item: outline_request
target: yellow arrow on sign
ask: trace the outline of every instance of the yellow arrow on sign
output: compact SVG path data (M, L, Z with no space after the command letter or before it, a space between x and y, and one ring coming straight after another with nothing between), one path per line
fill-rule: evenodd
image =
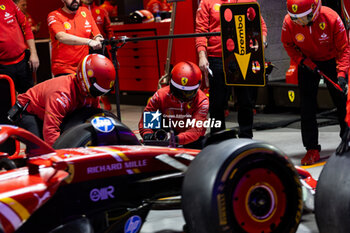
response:
M244 79L245 81L249 64L251 53L246 54L246 42L245 23L245 15L235 15L235 22L237 38L237 42L239 46L239 54L235 53L236 58L241 71Z

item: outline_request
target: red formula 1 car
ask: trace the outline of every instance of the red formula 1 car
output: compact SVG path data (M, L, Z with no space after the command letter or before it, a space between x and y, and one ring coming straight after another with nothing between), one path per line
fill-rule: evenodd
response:
M202 150L149 146L141 145L133 133L125 126L108 118L99 118L94 124L96 130L95 135L102 142L109 141L107 135L111 135L116 145L85 147L62 149L54 149L32 134L20 128L6 125L0 125L0 144L11 138L19 140L26 146L25 166L10 170L0 172L0 232L8 233L17 232L139 232L148 213L152 207L161 203L161 198L182 195L181 207L185 218L187 231L197 233L240 232L295 232L300 220L303 206L302 191L298 173L282 151L268 144L248 139L230 139L213 143ZM88 126L81 127L87 134L83 137L63 136L67 139L60 141L79 141L86 144L93 133ZM6 153L1 153L2 159L6 159Z

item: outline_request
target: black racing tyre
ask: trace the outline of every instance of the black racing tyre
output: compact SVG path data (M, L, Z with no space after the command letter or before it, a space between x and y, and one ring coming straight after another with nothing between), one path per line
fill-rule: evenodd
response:
M318 228L320 233L328 233L332 232L341 233L350 233L350 224L349 220L350 216L350 174L349 170L350 166L350 151L340 156L335 154L330 157L322 170L317 183L315 199L315 215Z
M265 143L247 139L230 139L214 145L210 145L202 150L191 163L185 175L182 192L182 205L184 217L190 233L211 233L234 232L264 233L271 232L282 233L296 232L300 221L303 207L301 186L297 172L292 164L281 151L274 147Z
M53 145L53 148L56 149L68 148L83 147L87 146L96 145L97 143L96 144L97 137L96 132L91 124L92 123L85 123L73 127L63 133L56 141Z
M0 171L4 169L5 170L11 170L17 168L17 167L14 161L7 158L1 158L0 161Z
M66 131L68 129L80 124L87 123L91 121L94 117L99 116L103 116L110 117L116 120L117 120L117 117L112 113L106 110L98 108L88 107L84 107L79 109L78 109L73 112L64 118L64 119L60 127L62 132Z

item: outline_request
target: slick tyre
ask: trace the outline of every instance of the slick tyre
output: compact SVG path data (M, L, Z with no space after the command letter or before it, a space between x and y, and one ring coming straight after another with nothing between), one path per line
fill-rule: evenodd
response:
M320 175L317 183L315 199L315 215L318 228L320 233L330 233L328 232L346 233L350 233L350 224L349 220L350 216L350 175L349 171L350 163L350 151L340 156L335 154L334 154L329 158Z
M14 163L15 162L7 158L1 158L0 161L0 171L5 170L7 171L10 170L17 168L16 164Z
M116 120L117 120L117 117L112 113L108 111L98 108L89 107L85 107L76 110L66 117L64 119L60 127L62 132L66 131L68 129L80 124L87 123L91 121L94 117L99 116L105 116L110 117Z
M303 206L301 186L298 175L291 163L280 150L265 143L246 139L230 139L214 145L210 145L202 150L191 163L184 178L182 198L182 208L187 227L190 233L211 233L234 232L264 233L271 232L282 233L296 232L300 220Z
M96 145L97 137L96 133L91 123L86 123L78 125L77 125L69 129L62 134L56 141L53 145L54 150L55 149L72 148L89 146Z

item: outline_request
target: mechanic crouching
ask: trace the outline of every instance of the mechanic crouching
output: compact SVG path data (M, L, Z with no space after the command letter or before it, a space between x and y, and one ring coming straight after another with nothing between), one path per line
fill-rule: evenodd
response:
M159 89L152 97L145 108L139 123L139 130L144 141L149 140L168 140L172 138L167 137L165 131L169 132L173 132L175 143L188 148L201 148L202 144L202 140L206 130L204 122L209 122L207 118L209 107L209 101L207 96L199 88L201 83L202 75L198 66L191 62L180 62L174 66L171 72L171 76L170 85Z
M17 125L31 132L41 138L50 145L53 145L60 135L60 126L65 116L78 108L87 107L99 107L99 96L103 95L109 92L114 85L116 72L112 62L103 55L91 54L84 57L77 68L77 73L47 80L31 88L25 93L18 95L16 103L9 111L9 119Z

